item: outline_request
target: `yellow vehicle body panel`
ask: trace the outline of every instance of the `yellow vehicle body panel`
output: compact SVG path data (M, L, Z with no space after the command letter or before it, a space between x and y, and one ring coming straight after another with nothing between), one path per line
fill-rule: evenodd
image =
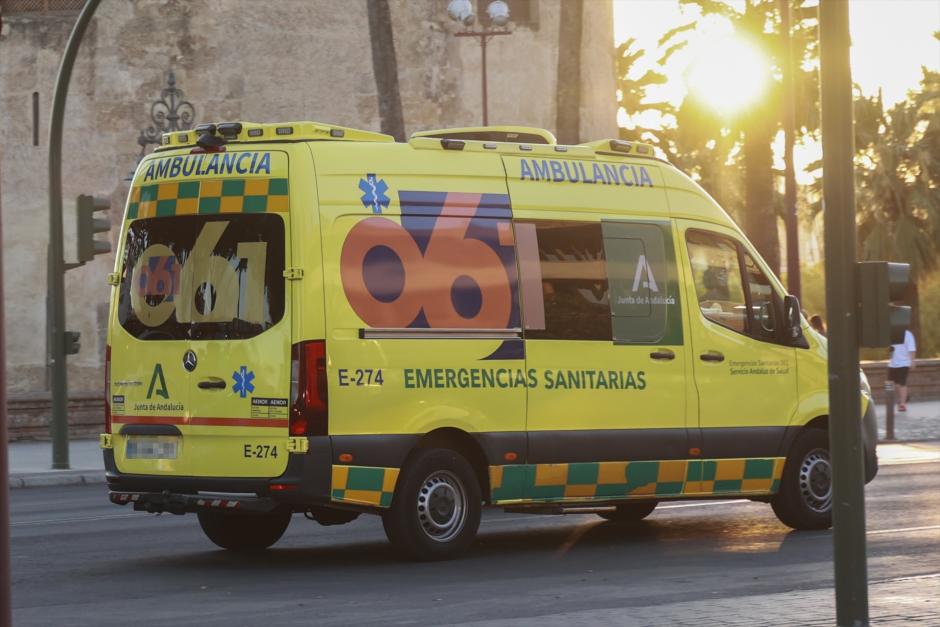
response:
M104 439L117 473L129 476L271 480L290 472L290 459L316 464L317 501L358 508L386 508L415 446L458 442L477 468L490 503L603 503L632 499L771 495L779 485L788 443L800 427L827 414L826 343L804 326L808 349L756 337L726 321L750 315L743 300L726 311L703 295L703 257L690 248L690 233L723 241L749 264L746 270L766 278L758 293L776 303L786 292L730 218L696 183L664 161L616 153L614 142L567 147L415 138L405 145L374 134L310 123L246 126L222 153L193 153L191 136L175 133L160 151L141 162L132 186L119 247L109 324L111 433ZM324 344L328 431L318 435L290 429L302 381L297 348L311 342ZM282 127L294 134L279 141Z

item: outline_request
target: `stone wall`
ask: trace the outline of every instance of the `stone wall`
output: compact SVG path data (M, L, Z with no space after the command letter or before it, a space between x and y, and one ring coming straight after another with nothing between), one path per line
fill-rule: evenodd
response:
M909 373L908 380L909 392L911 401L940 400L940 359L921 359L916 361L915 369ZM888 372L887 362L882 361L878 362L862 362L862 368L869 380L875 400L880 404L884 403L884 388Z
M140 129L148 125L150 103L158 98L171 68L200 121L245 120L259 122L315 120L375 130L380 129L365 0L212 0L134 0L102 3L88 29L73 72L65 120L63 181L65 205L66 260L74 259L74 197L81 193L105 194L112 198L112 225L118 226L139 149L136 140ZM48 219L47 164L48 119L56 71L76 12L7 13L0 34L0 119L3 123L0 151L0 201L2 205L8 378L10 394L40 394L45 388L45 296ZM390 0L406 131L480 124L480 47L474 39L453 37L445 0ZM512 36L495 38L488 47L490 123L554 127L559 0L532 0L537 3L537 25L517 27ZM67 327L81 333L82 352L69 358L69 386L75 398L93 396L101 383L109 291L105 278L115 262L113 252L67 274ZM585 3L582 61L582 127L585 140L616 136L612 3L598 0ZM39 95L39 145L33 146L33 92Z

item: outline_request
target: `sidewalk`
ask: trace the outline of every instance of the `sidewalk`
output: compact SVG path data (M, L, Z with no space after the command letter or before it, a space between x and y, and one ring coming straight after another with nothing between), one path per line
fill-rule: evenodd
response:
M51 441L17 441L8 443L10 480L9 487L15 488L104 483L103 458L97 439L87 439L70 441L70 470L51 470ZM907 413L895 413L895 442L879 444L879 456L883 464L929 461L940 458L940 401L909 402ZM884 439L884 406L878 406L879 437Z
M646 627L697 627L703 625L788 627L796 624L807 627L834 625L835 605L833 588L783 591L778 593L726 598L708 598L646 606L633 606L609 609L594 609L537 617L540 627L575 627L592 625L642 625ZM940 609L940 596L929 592L940 584L940 575L935 573L920 576L875 580L869 583L870 618L873 625L904 627L911 625L936 625ZM520 623L519 619L497 620L461 623L461 627L509 627Z
M105 483L102 453L97 439L71 440L69 447L69 470L55 470L51 469L52 459L52 441L17 441L8 443L10 488L36 487Z

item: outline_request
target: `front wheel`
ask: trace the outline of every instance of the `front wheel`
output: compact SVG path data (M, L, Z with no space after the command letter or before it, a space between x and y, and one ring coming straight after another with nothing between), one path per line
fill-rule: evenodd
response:
M447 449L426 449L418 452L415 458L403 469L391 506L383 515L383 524L387 537L398 550L415 559L425 561L453 558L468 548L473 541L480 523L482 504L481 490L472 466L458 453Z
M828 446L828 434L824 430L812 428L801 432L793 443L785 464L779 490L771 501L772 508L780 521L794 529L806 530L830 528L832 521L832 469Z
M206 510L197 512L199 523L207 537L214 543L223 548L236 551L264 550L279 540L290 523L292 512L285 508L278 508L271 512L260 514L236 514L228 512Z
M613 510L598 513L599 516L609 521L617 523L626 523L637 522L645 518L652 513L658 504L658 501L637 501L618 504Z

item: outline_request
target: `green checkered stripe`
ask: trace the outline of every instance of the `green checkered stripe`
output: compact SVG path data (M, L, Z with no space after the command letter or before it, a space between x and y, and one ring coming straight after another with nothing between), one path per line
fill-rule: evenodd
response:
M495 503L504 502L536 502L605 500L629 498L672 497L715 495L745 495L774 494L778 489L784 458L747 458L743 459L682 460L594 462L559 464L521 464L490 467L491 500Z
M333 501L344 502L385 508L390 506L399 472L397 468L332 465L331 497Z
M210 179L195 181L167 182L137 186L132 189L127 215L127 219L197 214L286 212L288 208L288 180L284 178L240 179Z

